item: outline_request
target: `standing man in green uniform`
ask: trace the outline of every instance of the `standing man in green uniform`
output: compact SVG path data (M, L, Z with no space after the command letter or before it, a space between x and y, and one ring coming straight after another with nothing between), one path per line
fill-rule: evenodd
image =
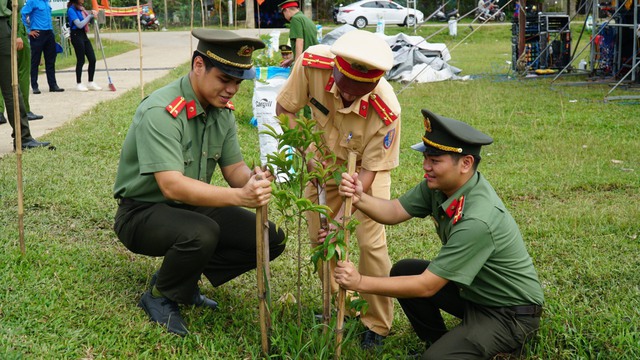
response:
M166 326L170 332L184 336L189 332L179 310L178 303L215 308L218 304L200 294L198 282L203 274L217 287L256 267L255 213L246 209L267 205L270 199L272 174L259 168L250 169L244 161L240 150L231 100L243 80L256 77L251 61L253 51L265 47L259 39L238 36L232 31L197 29L191 33L200 41L192 58L192 68L189 74L154 92L139 105L123 145L113 193L119 204L115 219L114 229L122 243L134 253L164 257L161 267L151 279L150 289L144 293L139 303L151 320ZM271 261L284 251L284 233L271 223L269 230L269 244ZM210 185L213 172L218 164L229 187Z
M316 27L314 23L301 12L299 8L299 4L297 0L286 0L278 5L279 10L290 24L290 29L289 36L293 53L293 57L282 62L281 67L288 67L310 46L318 44Z
M492 138L462 122L439 116L427 110L422 110L426 131L422 141L411 148L424 154L423 168L425 180L395 200L378 199L364 193L357 173L353 177L343 173L339 190L341 195L351 197L356 208L380 223L392 225L417 217L431 216L443 245L438 255L432 261L412 259L406 259L394 264L389 277L373 277L360 275L351 262L339 262L335 272L335 279L342 287L364 293L373 293L397 298L418 336L428 344L422 359L489 359L498 353L511 352L521 347L538 330L544 297L537 274L516 223L487 180L477 171L481 147L493 142ZM447 331L440 309L462 319L462 323Z
M19 102L19 109L14 109L14 103L13 91L11 82L12 76L11 45L11 21L12 9L9 0L0 0L0 86L1 92L6 104L7 113L9 122L13 129L12 135L15 139L14 110L20 111L21 141L22 139L21 148L26 149L49 146L50 142L40 142L36 140L31 136L27 113L22 95L22 91L18 90ZM24 46L24 42L19 36L16 40L16 48L19 52ZM16 144L14 140L14 149Z
M23 46L22 50L18 51L18 70L19 86L22 93L28 120L36 120L43 119L43 115L37 115L31 112L29 101L29 95L31 56L31 51L25 26L20 20L18 23L17 36L22 39ZM5 105L4 100L0 93L0 124L6 123L6 119L4 116ZM18 10L20 11L23 5L23 0L18 1Z

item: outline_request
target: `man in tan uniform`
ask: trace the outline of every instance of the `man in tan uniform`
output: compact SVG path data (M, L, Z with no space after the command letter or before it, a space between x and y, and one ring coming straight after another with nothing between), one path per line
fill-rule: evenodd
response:
M317 122L318 129L324 131L323 138L326 148L335 154L339 164L347 161L349 151L357 152L357 169L367 194L390 199L390 170L399 165L400 122L400 106L392 87L383 77L384 73L392 67L393 61L392 53L385 41L372 33L360 30L354 30L341 36L332 46L317 45L310 47L296 60L289 79L277 98L276 114L287 114L291 120L289 126L295 126L295 114L306 105L311 106L313 119ZM356 231L360 251L359 272L371 276L389 276L391 265L388 253L384 226L375 222L358 211L354 215L360 223ZM369 348L380 345L390 330L393 318L393 303L391 298L381 296L361 294L369 305L368 311L360 319L367 329L362 340L362 348ZM344 207L335 182L331 181L326 185L326 203L332 210L334 219L338 220L342 218ZM308 217L309 235L313 244L317 243L320 221L317 215ZM317 201L317 190L314 184L308 184L305 195L313 201ZM332 283L332 290L337 292L338 284Z

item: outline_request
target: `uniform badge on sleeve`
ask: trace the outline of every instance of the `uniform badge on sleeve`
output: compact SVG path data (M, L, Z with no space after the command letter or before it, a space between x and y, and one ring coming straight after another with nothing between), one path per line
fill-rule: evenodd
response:
M166 106L166 110L175 118L176 118L186 105L186 101L184 97L180 96L178 96L168 105Z
M383 146L385 149L389 149L393 143L395 136L396 129L394 128L390 130L389 130L385 136L383 142Z

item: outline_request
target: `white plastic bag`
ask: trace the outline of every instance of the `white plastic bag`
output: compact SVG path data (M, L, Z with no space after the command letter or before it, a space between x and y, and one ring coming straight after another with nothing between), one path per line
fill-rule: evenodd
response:
M290 68L272 67L261 67L256 69L257 72L253 97L252 101L253 107L253 113L259 133L260 155L261 164L264 166L267 162L267 154L273 153L278 151L278 147L277 140L270 136L260 132L268 130L267 125L275 129L279 133L283 132L276 117L276 98L290 74ZM277 176L277 181L286 181L288 177L286 173Z

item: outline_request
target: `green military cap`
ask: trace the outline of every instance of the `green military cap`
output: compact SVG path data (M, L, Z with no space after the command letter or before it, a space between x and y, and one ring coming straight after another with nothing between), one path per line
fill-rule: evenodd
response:
M227 75L242 79L251 79L255 78L255 69L253 68L252 57L253 51L264 48L265 44L259 39L248 37L242 37L231 31L226 30L204 29L194 29L191 34L198 39L197 51L211 60L215 66Z
M291 46L284 44L283 45L279 45L279 51L283 54L287 54L292 53L292 49Z
M296 0L286 0L279 4L278 3L278 8L279 12L281 12L285 9L291 7L295 7L299 8L299 2Z
M437 115L423 108L422 113L424 117L425 134L422 138L422 142L415 144L411 148L421 152L425 152L430 155L439 155L449 153L454 153L479 156L482 145L488 145L494 142L492 138L463 122Z

